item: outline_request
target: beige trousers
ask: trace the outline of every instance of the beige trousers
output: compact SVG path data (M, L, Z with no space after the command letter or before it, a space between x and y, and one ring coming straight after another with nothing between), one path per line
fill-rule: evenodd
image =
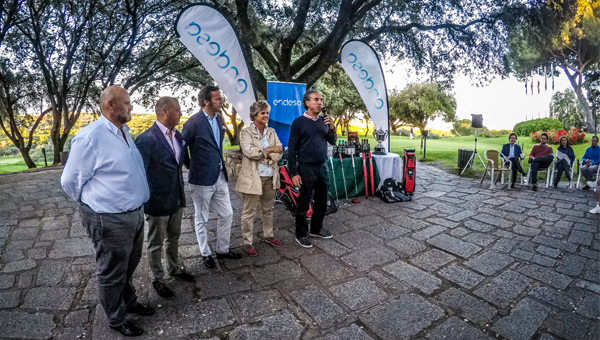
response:
M182 216L183 208L179 208L174 214L166 216L156 216L146 215L146 219L148 223L148 236L147 253L149 265L155 280L163 280L164 272L161 259L162 259L163 249L166 256L167 270L169 274L176 274L181 272L178 260L178 243L181 231Z
M252 245L253 239L253 228L257 207L260 206L263 231L263 236L266 238L273 238L273 207L275 192L273 189L273 177L260 177L262 188L262 195L247 194L243 193L243 210L241 220L241 226L244 245Z

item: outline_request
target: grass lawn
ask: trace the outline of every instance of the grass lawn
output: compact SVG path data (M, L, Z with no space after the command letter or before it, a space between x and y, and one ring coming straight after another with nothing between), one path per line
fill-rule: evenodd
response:
M23 171L29 169L26 165L21 156L17 156L13 157L0 157L0 173L5 173ZM45 163L35 163L39 167L43 167Z

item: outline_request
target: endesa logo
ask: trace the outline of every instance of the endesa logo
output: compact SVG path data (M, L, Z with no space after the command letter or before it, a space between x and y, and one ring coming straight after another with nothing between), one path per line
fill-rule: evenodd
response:
M368 93L374 92L376 96L377 100L375 101L375 105L376 109L380 109L384 106L384 102L380 95L380 91L374 88L374 83L367 70L363 69L362 64L358 60L357 56L353 53L350 53L347 58L347 61L352 64L353 69L356 70L360 79L363 80L362 84L365 89L369 90Z
M273 101L273 106L281 105L284 106L302 106L302 102L301 100L283 99L276 99L274 100Z
M191 36L197 36L196 40L197 44L204 47L207 54L215 57L214 60L218 67L225 70L225 75L229 76L236 80L237 84L235 90L242 95L248 88L248 83L243 78L237 78L239 75L239 71L237 67L230 65L231 63L230 57L226 55L226 50L221 50L220 44L216 41L211 41L211 37L208 33L203 33L200 25L192 21L186 28L186 32Z

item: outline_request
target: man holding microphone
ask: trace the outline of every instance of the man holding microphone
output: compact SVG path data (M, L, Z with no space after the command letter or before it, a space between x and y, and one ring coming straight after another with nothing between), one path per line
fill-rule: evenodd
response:
M330 115L320 116L322 108L322 97L317 91L308 91L303 97L303 105L306 111L303 115L295 119L291 126L288 147L288 165L293 184L300 187L300 192L297 203L296 216L296 241L303 247L308 248L312 247L309 237L309 229L306 215L308 211L311 198L314 198L313 212L310 229L310 236L324 238L332 238L331 233L322 226L327 206L327 186L328 180L326 163L327 159L327 143L335 145L337 137L334 122Z

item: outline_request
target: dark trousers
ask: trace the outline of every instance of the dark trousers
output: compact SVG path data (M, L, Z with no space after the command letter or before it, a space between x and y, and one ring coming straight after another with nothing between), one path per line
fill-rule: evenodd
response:
M581 172L584 177L585 177L586 181L593 181L595 175L598 169L598 165L582 165L581 168Z
M144 214L143 207L133 211L121 213L96 213L88 206L83 203L80 207L80 214L84 228L91 239L96 253L96 261L99 298L111 326L120 326L125 322L126 308L137 306L137 298L132 281L133 274L142 256L144 225Z
M571 180L571 175L570 173L571 167L567 161L566 159L559 159L555 164L556 170L557 172L553 185L556 186L560 180L561 177L563 173L564 172L566 176L569 181Z
M518 158L514 157L510 157L509 160L510 160L512 164L511 173L511 184L513 184L516 182L517 176L517 172L522 173L523 173L523 170L520 163Z
M312 208L313 212L311 222L310 231L317 234L321 230L327 207L327 167L324 165L319 167L298 166L298 171L302 182L299 195L297 202L296 215L296 237L304 237L308 236L309 232L306 214L308 211L311 198L315 200Z
M531 172L531 182L534 186L537 182L537 175L540 168L547 168L552 162L555 156L551 155L545 155L547 156L540 157L536 157L535 160L534 160L530 162Z

